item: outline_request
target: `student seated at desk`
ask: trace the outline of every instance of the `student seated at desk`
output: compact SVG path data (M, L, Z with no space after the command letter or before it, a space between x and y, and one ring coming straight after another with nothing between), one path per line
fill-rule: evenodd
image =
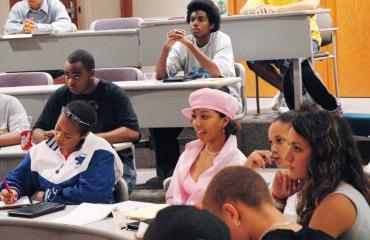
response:
M84 100L90 103L93 107L97 114L97 124L90 130L94 133L111 143L133 142L139 140L140 136L138 121L129 98L125 92L120 87L113 83L102 79L98 79L95 75L95 61L92 55L88 52L84 50L76 50L70 54L67 58L64 69L66 82L66 85L57 89L49 98L42 112L34 126L33 139L36 143L40 142L54 135L54 128L63 107L73 100ZM136 181L136 172L133 160L133 153L131 148L121 150L117 152L121 159L124 166L124 170L123 177L128 184L129 192L133 191Z
M287 173L276 173L273 183L272 194L276 207L284 209L287 197L297 192L297 211L299 223L327 233L336 239L367 239L370 231L370 199L367 182L362 165L362 162L350 129L346 121L316 107L302 106L300 110L296 110L297 115L292 122L292 127L289 131L288 137L289 147L285 157L289 164Z
M4 27L4 34L32 33L35 32L71 32L77 30L75 26L72 22L66 10L64 5L58 0L24 0L18 2L12 7L7 20Z
M225 168L216 175L210 183L208 187L203 200L203 204L205 208L225 222L229 229L233 240L307 240L335 240L332 237L321 231L311 229L298 224L284 216L274 205L265 181L260 175L253 170L237 166Z
M190 120L199 139L191 142L186 145L185 150L180 157L175 169L173 176L166 195L166 201L168 204L179 205L183 204L188 205L195 205L200 203L208 184L216 173L226 166L239 165L245 163L245 156L237 147L237 142L236 135L238 128L238 124L232 120L238 109L238 101L232 96L219 90L205 88L196 91L191 94L189 98L189 103L191 107L182 110L183 115Z
M30 126L27 115L22 105L16 97L5 95L0 93L0 113L1 111L0 118L0 146L6 146L20 144L21 142L21 138L20 133L22 130L26 130L30 129Z
M10 194L5 187L3 181L0 185L1 192L0 193L1 200L7 203L12 203L22 196L32 196L36 193L36 200L54 202L59 202L69 204L79 204L83 202L98 203L115 203L113 192L114 184L122 175L123 170L120 158L107 141L97 136L90 132L97 119L95 111L89 103L75 100L71 102L65 107L63 107L61 113L55 126L55 135L44 141L32 147L29 152L15 170L9 173L6 178L11 190Z
M188 35L184 29L174 29L169 32L161 54L156 67L156 78L161 79L174 76L181 71L186 75L196 76L196 78L218 77L235 77L233 50L229 36L219 30L220 26L220 14L216 5L210 0L193 0L188 4L186 21L189 23L190 35ZM182 128L151 128L150 132L156 154L157 178L151 179L146 183L150 186L161 188L163 180L171 175L180 154L177 138L182 130ZM228 88L232 95L239 98L239 84Z
M281 60L275 60L253 61L247 62L249 68L269 83L280 91L274 98L271 106L273 110L283 112L288 110L287 105L290 109L294 109L294 90L291 81L290 72L292 69L292 61L289 59L283 59ZM304 61L302 65L302 77L304 89L310 95L304 95L307 100L316 102L318 104L323 108L329 111L337 112L339 116L343 114L340 107L340 103L337 100L327 89L322 83L319 76L308 61ZM248 0L244 6L240 11L241 14L265 14L279 12L283 12L305 10L313 10L318 8L321 0ZM314 53L319 51L322 40L319 31L312 31L312 50ZM311 30L318 30L316 19L315 15L310 18L310 24Z

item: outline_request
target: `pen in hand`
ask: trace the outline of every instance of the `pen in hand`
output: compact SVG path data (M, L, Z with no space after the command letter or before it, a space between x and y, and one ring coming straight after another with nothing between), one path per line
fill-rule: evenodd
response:
M14 195L11 189L10 188L8 183L5 177L3 178L3 182L6 188L7 192L11 195L13 202L16 202L17 199L15 199Z
M32 199L30 196L27 196L29 200L30 205L32 205L33 204Z

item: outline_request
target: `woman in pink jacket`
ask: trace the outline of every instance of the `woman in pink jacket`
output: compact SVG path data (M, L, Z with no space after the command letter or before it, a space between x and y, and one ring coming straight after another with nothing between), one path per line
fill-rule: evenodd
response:
M219 90L206 88L195 91L189 96L189 103L191 107L182 110L183 115L190 119L198 139L187 144L184 151L180 157L175 169L169 188L166 194L166 202L169 204L178 205L182 204L189 205L195 205L201 203L205 190L215 174L225 167L235 165L242 165L245 161L246 157L237 147L237 143L236 134L238 130L238 124L232 120L239 109L239 105L236 99L231 95Z

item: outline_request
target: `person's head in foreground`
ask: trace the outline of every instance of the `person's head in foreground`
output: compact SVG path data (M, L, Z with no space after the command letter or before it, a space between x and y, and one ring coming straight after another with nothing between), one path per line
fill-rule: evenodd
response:
M324 233L308 229L302 229L302 226L290 220L286 217L274 206L266 183L262 177L252 169L239 166L233 166L222 169L212 180L208 187L203 200L203 204L205 208L223 220L229 229L233 240L247 240L290 239L299 239L304 240L303 236L312 236L312 239L332 239Z
M236 135L239 125L232 120L235 116L239 108L239 105L236 99L231 95L220 90L205 88L193 92L189 97L190 108L183 109L182 112L184 116L191 120L192 125L195 131L196 135L202 142L212 144L220 142L224 143L229 135Z
M144 240L226 240L230 239L230 234L228 229L222 221L206 210L192 206L174 205L161 210L148 228L144 236Z

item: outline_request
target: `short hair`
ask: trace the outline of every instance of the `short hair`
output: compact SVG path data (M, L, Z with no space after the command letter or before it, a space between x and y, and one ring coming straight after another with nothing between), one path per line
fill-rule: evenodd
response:
M187 6L187 15L186 19L187 23L190 23L190 19L191 15L194 11L201 10L205 12L206 12L209 22L209 23L214 25L214 27L211 31L211 32L215 32L219 30L220 26L221 19L219 10L215 4L210 0L192 0Z
M159 211L156 217L152 222L145 233L144 240L175 240L202 239L223 240L227 240L231 239L229 230L223 222L215 216L206 210L192 206L174 205Z
M88 72L92 71L95 67L95 62L93 57L92 54L91 54L85 50L79 49L80 50L76 50L70 54L67 58L68 62L72 64L74 63L81 62L84 67Z
M203 199L203 204L206 209L214 210L219 213L221 212L223 204L227 202L240 202L252 208L259 208L262 204L267 203L272 204L271 196L265 181L259 174L252 169L240 166L232 166L230 167L226 167L214 176L207 189Z
M68 108L70 112L76 116L82 121L87 124L80 123L77 121L72 121L74 125L76 125L81 135L85 135L90 131L91 131L95 124L96 124L97 118L97 114L93 107L88 102L80 100L73 100L67 104L66 108Z

